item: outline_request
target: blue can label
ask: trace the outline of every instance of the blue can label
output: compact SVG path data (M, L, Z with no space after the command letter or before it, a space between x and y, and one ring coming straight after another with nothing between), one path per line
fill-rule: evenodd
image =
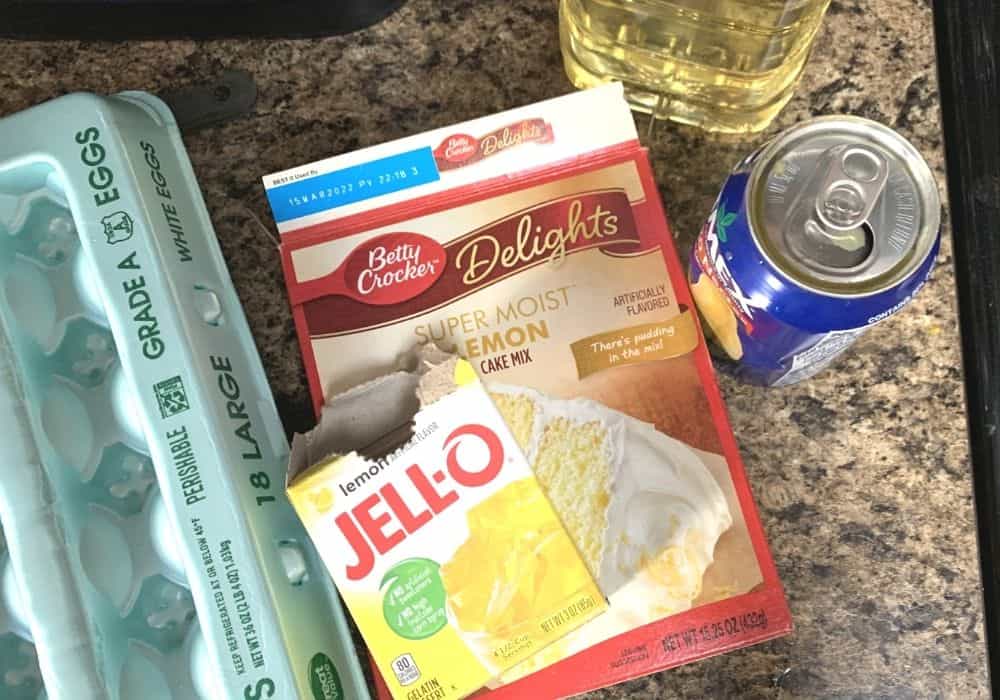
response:
M871 326L900 310L917 292L930 275L939 246L939 240L917 270L899 284L875 294L851 297L836 296L805 287L786 276L765 257L751 233L747 196L749 174L743 168L728 178L712 213L696 241L690 267L691 290L704 323L728 361L722 366L748 382L772 386L799 382L823 369Z

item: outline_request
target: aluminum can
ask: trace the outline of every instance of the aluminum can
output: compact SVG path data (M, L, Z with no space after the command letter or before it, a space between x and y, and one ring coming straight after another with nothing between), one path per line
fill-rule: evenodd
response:
M940 198L933 174L914 146L892 129L864 118L844 116L816 118L791 128L739 163L726 181L712 213L698 237L691 258L689 282L706 332L713 340L714 353L725 369L750 382L768 386L788 385L809 378L826 367L870 327L901 310L922 287L931 272L940 244Z

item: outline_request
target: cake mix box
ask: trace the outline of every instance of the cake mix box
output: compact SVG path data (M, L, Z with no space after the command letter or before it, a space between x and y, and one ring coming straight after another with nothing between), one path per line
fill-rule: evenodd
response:
M720 396L647 157L619 85L610 85L357 151L263 178L282 239L282 255L289 294L317 414L328 400L405 364L414 347L427 342L457 352L475 368L610 606L608 611L494 678L482 695L492 699L565 697L788 633L791 620Z

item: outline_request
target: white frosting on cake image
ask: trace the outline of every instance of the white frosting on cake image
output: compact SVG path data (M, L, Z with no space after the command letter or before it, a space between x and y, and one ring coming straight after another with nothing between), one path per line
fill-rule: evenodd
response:
M556 399L524 387L490 384L490 393L525 453L540 482L612 607L608 612L554 645L572 654L602 640L690 608L701 592L703 578L720 536L734 524L724 493L699 456L689 446L656 430L652 425L588 399ZM545 650L504 676L505 683L544 666L556 658L555 649Z

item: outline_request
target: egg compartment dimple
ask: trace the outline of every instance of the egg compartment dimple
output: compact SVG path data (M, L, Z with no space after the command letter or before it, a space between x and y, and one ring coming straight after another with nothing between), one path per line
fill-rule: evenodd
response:
M15 197L8 193L0 196L0 215L6 205L6 221L0 220L0 280L4 294L0 314L4 317L8 340L22 370L22 388L36 429L35 442L45 467L45 479L53 491L53 519L65 541L66 555L73 569L83 611L91 629L75 631L88 638L105 687L87 689L96 697L139 697L188 698L193 693L190 651L196 609L187 588L168 520L164 516L153 467L128 396L132 390L117 361L115 343L79 245L71 215L60 194L34 189ZM6 628L0 632L0 684L3 698L37 700L42 684L27 622L19 621L20 635ZM11 561L4 555L6 589L15 585Z
M36 652L23 618L24 612L19 582L8 555L2 529L0 529L0 696L6 700L39 700L45 695Z

